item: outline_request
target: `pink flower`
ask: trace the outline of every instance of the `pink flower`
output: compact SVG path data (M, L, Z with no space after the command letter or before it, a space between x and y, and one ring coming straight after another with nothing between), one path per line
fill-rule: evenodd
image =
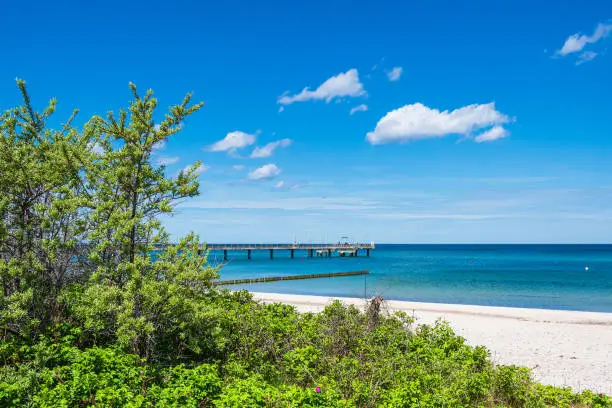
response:
M322 392L321 391L321 388L320 387L316 387L315 391L318 393Z

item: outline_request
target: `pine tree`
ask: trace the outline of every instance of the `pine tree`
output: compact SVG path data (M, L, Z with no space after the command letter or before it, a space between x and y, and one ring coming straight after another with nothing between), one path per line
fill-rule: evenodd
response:
M153 161L153 150L181 130L184 120L202 107L202 103L190 104L191 94L187 95L180 104L172 106L159 125L155 123L156 100L150 90L143 96L139 95L134 84L129 84L134 98L127 110L122 110L117 114L110 112L106 118L94 117L87 125L92 130L99 153L86 170L85 176L90 203L88 243L91 247L90 258L96 269L88 286L77 306L78 314L86 320L86 325L99 335L116 335L119 342L142 356L151 357L156 346L158 337L164 335L162 328L168 307L180 314L183 306L193 298L205 293L217 271L206 266L206 258L199 255L199 246L196 236L190 235L176 248L155 255L156 244L168 244L168 236L160 224L159 215L171 213L177 201L198 195L198 162L173 177L167 177L165 166L156 166Z
M59 299L61 290L67 283L81 278L80 270L76 267L77 245L84 238L84 225L81 212L84 203L81 195L82 185L79 175L88 164L86 149L88 136L79 133L71 124L78 111L75 111L59 131L47 128L47 122L55 110L56 100L52 99L44 112L37 112L32 105L24 81L16 80L24 104L0 114L0 279L3 287L0 296L0 326L5 337L10 334L33 338L52 322L60 320L61 310Z

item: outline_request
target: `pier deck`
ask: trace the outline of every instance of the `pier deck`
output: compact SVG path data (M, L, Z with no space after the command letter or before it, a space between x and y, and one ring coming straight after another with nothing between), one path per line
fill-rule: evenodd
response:
M295 243L287 244L207 244L205 249L215 251L223 251L223 259L228 260L228 251L247 251L247 259L251 259L251 253L255 250L268 250L270 255L270 259L274 259L274 250L286 250L290 251L290 256L293 260L296 251L307 251L307 255L310 259L315 256L324 257L322 256L331 257L333 253L338 253L339 257L352 256L358 257L360 250L365 251L366 256L370 256L370 250L376 249L374 243L348 243L326 244L299 244Z
M374 243L356 243L352 244L206 244L206 249L213 250L271 250L269 249L278 250L289 250L293 249L296 250L301 249L305 250L309 249L318 250L334 250L367 249L375 249Z
M370 250L375 250L375 245L372 241L371 243L348 243L326 244L300 244L296 243L284 244L204 244L202 250L223 251L223 259L228 260L228 253L231 251L239 251L247 253L247 258L251 259L252 251L265 250L269 251L270 259L274 259L274 251L283 250L290 251L290 257L294 258L295 251L307 251L307 256L311 258L315 256L324 257L330 257L336 252L340 257L351 256L359 256L360 251L365 252L366 256L370 256Z

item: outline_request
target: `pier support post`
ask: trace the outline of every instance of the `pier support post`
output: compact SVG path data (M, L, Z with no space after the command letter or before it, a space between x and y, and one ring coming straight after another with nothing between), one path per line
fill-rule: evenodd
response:
M247 250L247 254L248 260L251 260L251 250L249 250L251 249Z
M357 247L355 250L355 257L359 256L358 255L358 253L359 249Z
M313 249L309 249L308 251L308 255L311 259L313 256Z
M270 258L272 261L273 257L273 249L270 249Z
M331 249L328 249L328 257L331 257L331 251L332 253Z
M369 257L370 255L370 249L368 249L370 248L366 249L366 256Z
M291 249L290 251L291 255L291 259L294 259L294 249Z
M228 251L226 250L224 250L224 261L227 261L228 259Z

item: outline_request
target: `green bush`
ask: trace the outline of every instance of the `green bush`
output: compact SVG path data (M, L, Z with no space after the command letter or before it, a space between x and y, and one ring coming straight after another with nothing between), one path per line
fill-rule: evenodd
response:
M142 392L150 375L148 366L137 356L126 354L115 348L101 348L95 347L81 351L75 347L70 350L67 364L43 369L40 376L40 388L33 400L36 406L45 407L72 407L82 405L113 406L140 407L144 405L145 397Z
M153 402L155 406L172 407L196 407L207 406L211 404L213 400L219 396L222 386L222 382L218 375L218 370L215 365L203 364L187 370L183 365L172 367L164 372L158 383L152 385L147 392L147 399Z
M524 367L508 366L499 366L494 372L493 386L495 396L511 407L524 407L527 403L529 394L532 386L532 382L529 369Z
M235 407L464 407L612 407L611 398L587 391L577 394L568 389L542 385L534 382L528 369L514 366L493 366L486 348L469 346L443 322L415 329L410 321L397 316L381 316L375 329L368 328L367 318L355 308L333 303L320 314L299 314L291 307L280 305L262 305L251 300L249 294L215 291L202 303L212 317L205 327L216 334L202 334L210 339L227 339L209 346L209 355L193 354L188 358L168 355L169 364L145 360L115 345L81 346L82 332L78 329L63 324L32 344L15 340L0 342L0 353L4 363L0 368L0 406L28 407L117 406L140 407Z

